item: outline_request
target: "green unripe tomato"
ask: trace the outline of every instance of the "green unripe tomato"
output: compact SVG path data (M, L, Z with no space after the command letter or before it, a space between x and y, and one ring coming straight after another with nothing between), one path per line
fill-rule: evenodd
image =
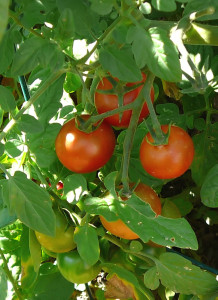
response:
M56 223L56 233L54 237L46 235L42 233L35 231L36 236L39 242L43 247L52 252L57 253L61 253L70 251L76 247L76 245L74 242L74 227L70 226L69 225L66 218L63 214L62 212L55 208L54 213L55 211Z
M98 263L92 266L91 266L84 262L77 251L70 251L72 252L64 253L59 253L57 256L57 264L60 272L64 278L73 283L79 284L83 284L88 282L96 278L101 269L100 265Z
M57 253L55 253L51 251L50 251L47 249L43 247L42 248L43 252L47 255L51 257L56 258L57 257Z

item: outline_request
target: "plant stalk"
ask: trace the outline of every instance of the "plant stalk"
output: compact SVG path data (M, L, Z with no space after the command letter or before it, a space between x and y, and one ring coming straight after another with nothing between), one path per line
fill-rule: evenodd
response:
M142 108L146 99L147 104L152 118L154 118L154 123L155 127L159 126L155 123L159 121L157 120L156 119L156 115L154 111L153 105L150 98L150 93L152 86L154 78L154 76L152 73L148 73L145 84L142 89L137 99L134 101L135 105L132 111L132 114L129 126L127 130L126 135L124 140L123 151L123 158L121 170L122 170L121 180L123 184L123 194L128 196L130 192L129 187L129 179L128 174L131 151L133 143L134 136L137 128L138 122Z
M19 300L24 300L24 298L20 291L18 286L17 285L17 284L10 271L7 264L7 261L1 248L0 249L0 254L4 264L4 267L3 267L6 274L13 287L14 290Z
M12 20L13 19L14 22L21 27L27 30L36 36L41 38L45 38L43 36L33 29L31 28L27 28L29 27L24 26L17 16L13 11L9 10L9 16Z
M56 81L60 76L66 72L66 70L64 69L62 69L52 74L42 85L33 95L29 100L30 101L25 102L23 106L20 110L14 117L15 118L11 119L0 134L0 142L14 126L27 109L34 103L35 103L38 98L46 91L48 87Z

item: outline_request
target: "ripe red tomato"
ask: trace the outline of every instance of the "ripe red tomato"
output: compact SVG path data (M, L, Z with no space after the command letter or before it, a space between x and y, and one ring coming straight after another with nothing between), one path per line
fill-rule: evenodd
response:
M64 215L57 209L54 210L55 213L56 221L56 232L54 237L46 235L37 231L35 231L36 237L41 245L48 250L55 253L60 253L67 252L75 248L77 246L74 242L74 228L68 224L68 223Z
M63 184L60 180L56 185L56 189L59 190L63 189ZM51 187L51 183L49 181L48 185Z
M63 183L60 181L59 181L56 186L57 190L59 190L63 189Z
M70 251L72 252L58 254L57 257L57 263L60 273L69 281L73 283L80 284L86 283L92 280L97 276L101 269L99 263L94 264L96 265L91 266L84 262L77 251Z
M90 133L86 133L82 131L77 128L75 122L74 118L63 125L56 139L55 146L57 155L62 164L67 168L72 171L78 173L88 173L97 170L106 164L111 157L113 153L116 141L115 136L113 130L110 125L103 121L94 131ZM87 116L82 116L84 120L90 117L86 115Z
M119 219L116 221L109 222L102 216L100 216L100 221L101 219L102 224L105 228L106 229L113 234L121 238L127 239L129 240L138 239L139 237L136 233L131 230L123 221ZM160 215L161 213L161 204L160 199L157 195L152 188L142 183L138 184L138 185L134 191L136 195L144 201L144 202L149 203L152 209L156 214L156 216ZM124 201L128 199L123 198Z
M164 179L170 179L175 178L180 176L187 171L191 164L193 160L194 154L194 147L193 142L190 136L182 128L175 126L171 126L169 139L167 145L153 146L155 145L149 144L154 142L149 132L145 138L144 138L140 147L140 160L144 169L151 175L157 178ZM169 125L161 126L163 132L167 133Z
M114 109L118 108L118 99L117 95L102 94L97 92L95 94L95 105L98 112L100 114L110 111ZM106 121L113 126L117 127L118 128L126 128L130 125L129 124L131 118L132 112L131 110L126 110L122 115L121 121L119 118L119 114L116 114L112 116L105 118ZM134 101L137 97L142 88L142 86L139 87L125 94L123 98L123 104L126 105ZM113 88L113 87L109 80L105 77L99 83L97 87L98 90L109 90ZM146 102L143 107L140 115L139 122L142 122L145 117L149 114L148 108ZM142 81L133 83L127 83L126 86L132 86L138 83L145 82L146 78L146 74L142 73L142 77L143 77ZM153 86L150 93L150 96L153 103L154 100L154 91ZM119 80L115 78L115 80L117 80L118 81Z

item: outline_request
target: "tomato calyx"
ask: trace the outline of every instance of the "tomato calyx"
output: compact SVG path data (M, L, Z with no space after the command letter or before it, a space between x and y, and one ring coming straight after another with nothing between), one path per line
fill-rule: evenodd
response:
M77 129L88 134L89 133L93 132L98 129L101 124L103 121L103 119L99 121L94 123L95 122L90 122L90 120L89 120L91 116L87 115L82 115L80 116L76 116L75 119L75 124Z
M122 198L126 198L127 199L131 197L134 191L140 182L139 181L136 183L129 183L128 187L128 191L127 188L126 190L124 186L120 186L118 192L117 191L118 195Z
M113 77L107 76L109 77L105 77L109 80L113 87L112 89L103 90L101 89L97 89L96 92L98 92L100 94L112 95L116 95L118 96L120 94L124 95L125 94L136 89L144 84L143 82L132 84L134 85L128 86L123 82L119 81L117 82Z
M172 123L172 122L168 125L168 129L166 133L160 128L161 132L154 130L154 128L149 126L150 125L146 124L151 136L151 139L148 138L148 135L145 136L147 143L153 146L163 146L168 144L170 134ZM152 138L152 142L151 140Z

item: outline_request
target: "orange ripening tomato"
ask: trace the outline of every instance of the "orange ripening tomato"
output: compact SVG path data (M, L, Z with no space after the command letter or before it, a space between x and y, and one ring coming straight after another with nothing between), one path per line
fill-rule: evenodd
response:
M130 240L137 239L140 237L128 227L123 221L119 219L115 221L110 222L106 220L103 216L99 216L102 224L105 228L107 230L116 236L126 239ZM134 191L134 192L137 196L143 200L144 202L149 203L152 209L156 214L156 216L160 215L161 213L161 203L160 199L157 195L152 188L140 182ZM123 198L124 201L128 199L124 198Z
M110 125L103 121L95 130L89 133L84 132L78 129L75 123L75 119L72 119L63 125L56 139L55 145L56 153L60 161L65 167L74 172L79 173L87 173L92 172L97 170L103 166L108 162L112 155L115 147L116 141L115 136L113 130ZM87 114L81 117L86 120L90 117Z
M154 142L149 132L145 138L144 138L140 147L140 160L143 167L149 174L157 178L164 179L170 179L175 178L180 176L186 172L190 166L193 160L194 156L194 146L193 142L191 138L186 131L179 127L175 126L171 126L168 144L166 145L155 146L150 143ZM168 133L169 125L162 125L161 128L164 133Z
M95 94L95 105L98 112L100 114L110 111L114 109L118 108L118 96L116 95L104 94L97 92ZM128 128L132 113L131 109L123 112L121 120L119 114L113 115L104 119L110 124L118 128ZM139 94L143 86L142 85L131 91L126 93L123 98L123 105L127 105L135 100ZM111 90L113 87L110 81L105 77L98 83L97 90L102 90L104 91ZM145 117L149 114L148 108L146 102L143 107L139 118L139 122L142 122ZM146 76L143 72L141 77L143 77L142 81L137 82L133 83L127 83L126 86L129 87L139 83L144 83L146 80ZM152 86L150 96L153 103L154 101L154 90ZM119 79L113 78L117 81Z

